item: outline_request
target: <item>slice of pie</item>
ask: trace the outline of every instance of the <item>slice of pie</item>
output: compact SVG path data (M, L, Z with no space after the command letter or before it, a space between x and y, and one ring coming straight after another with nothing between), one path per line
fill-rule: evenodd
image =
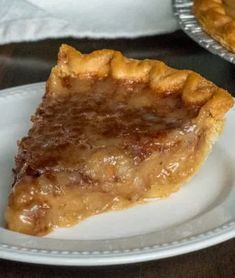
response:
M194 12L200 23L205 31L212 37L219 42L226 48L230 51L235 52L235 0L194 0Z
M45 235L56 227L70 226L89 216L106 211L119 209L128 207L147 198L164 197L176 191L195 174L207 156L215 140L222 131L225 113L233 106L233 99L228 93L192 71L172 69L160 61L127 59L119 52L111 50L102 50L83 55L70 46L64 45L60 49L58 63L52 70L46 88L46 92L41 103L32 119L33 125L28 134L19 143L19 149L16 160L14 185L10 193L6 216L7 227L12 230L33 235Z

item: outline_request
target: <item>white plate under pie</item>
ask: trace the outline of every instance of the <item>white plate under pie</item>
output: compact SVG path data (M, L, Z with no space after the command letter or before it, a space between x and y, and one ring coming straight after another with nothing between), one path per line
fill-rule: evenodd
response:
M168 198L150 201L145 204L132 207L132 208L114 212L109 212L88 218L74 227L59 229L44 237L35 237L13 232L4 228L4 211L7 201L7 196L12 183L12 169L17 148L16 141L27 133L30 123L30 116L35 110L41 99L44 89L45 83L37 83L8 89L0 91L0 210L0 258L34 263L64 265L104 265L140 262L174 256L207 247L229 239L235 237L235 130L234 126L235 118L235 111L229 111L224 133L216 144L210 156L198 174L188 183Z

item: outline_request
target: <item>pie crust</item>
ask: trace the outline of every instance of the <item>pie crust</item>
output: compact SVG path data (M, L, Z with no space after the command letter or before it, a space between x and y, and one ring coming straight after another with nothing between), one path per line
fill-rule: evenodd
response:
M15 178L5 215L7 226L11 230L34 235L44 235L57 227L70 226L89 216L106 211L125 208L149 198L165 197L176 191L196 173L210 151L215 140L222 131L225 113L233 106L233 100L229 93L203 78L198 74L189 70L177 70L169 67L159 60L135 60L124 57L120 52L111 50L100 50L84 55L67 45L61 45L57 65L53 68L47 83L46 92L41 103L32 119L33 125L27 136L20 141L14 172Z
M194 0L194 12L204 30L222 45L230 51L235 53L235 4L234 0Z

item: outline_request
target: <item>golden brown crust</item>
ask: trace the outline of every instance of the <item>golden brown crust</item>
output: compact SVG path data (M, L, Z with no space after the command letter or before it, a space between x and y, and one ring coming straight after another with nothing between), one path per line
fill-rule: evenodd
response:
M57 66L53 69L47 84L47 93L56 96L60 91L66 92L66 85L68 88L67 92L72 93L72 79L76 79L76 77L87 79L91 78L104 79L110 76L112 79L130 84L134 82L143 83L149 86L155 94L182 94L182 100L187 105L195 105L203 107L204 104L207 103L206 109L210 111L211 115L219 119L223 119L224 115L233 105L233 100L228 92L218 87L198 74L189 70L177 70L167 66L163 62L155 60L139 60L129 59L123 56L120 52L112 50L101 50L95 51L90 54L82 54L70 46L64 44L60 47L58 62Z
M217 0L194 0L194 5L193 9L195 14L198 19L204 30L208 33L215 39L221 43L224 47L233 52L235 52L235 20L231 13L227 12L231 7L226 8L226 5L228 5L229 1Z

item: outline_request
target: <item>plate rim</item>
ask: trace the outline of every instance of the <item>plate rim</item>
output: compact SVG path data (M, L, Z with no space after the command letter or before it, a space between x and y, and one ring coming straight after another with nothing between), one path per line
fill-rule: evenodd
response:
M235 222L233 220L227 224L204 233L177 241L157 245L150 247L136 248L132 250L124 250L127 252L120 252L119 250L115 250L112 252L101 252L95 251L90 253L86 252L51 251L43 250L45 249L40 250L21 247L7 245L0 242L0 258L5 259L29 263L51 265L83 266L96 266L115 265L137 263L173 257L173 256L185 254L203 249L226 241L235 237Z
M93 266L127 264L155 260L180 255L199 250L217 244L235 237L235 221L232 220L222 225L203 233L201 233L191 236L185 237L179 240L150 246L144 246L140 248L136 248L123 250L87 251L75 251L39 249L23 247L4 243L0 237L0 258L16 261L39 264L56 265L81 266ZM28 94L30 89L43 90L45 86L45 82L38 82L25 85L17 86L0 90L0 99L5 99L19 95ZM16 237L20 237L21 234L0 228ZM23 235L32 240L37 237ZM57 239L49 239L53 241Z
M193 40L205 49L212 53L233 64L235 64L235 54L229 51L204 31L192 11L193 0L172 0L173 12L181 29Z

